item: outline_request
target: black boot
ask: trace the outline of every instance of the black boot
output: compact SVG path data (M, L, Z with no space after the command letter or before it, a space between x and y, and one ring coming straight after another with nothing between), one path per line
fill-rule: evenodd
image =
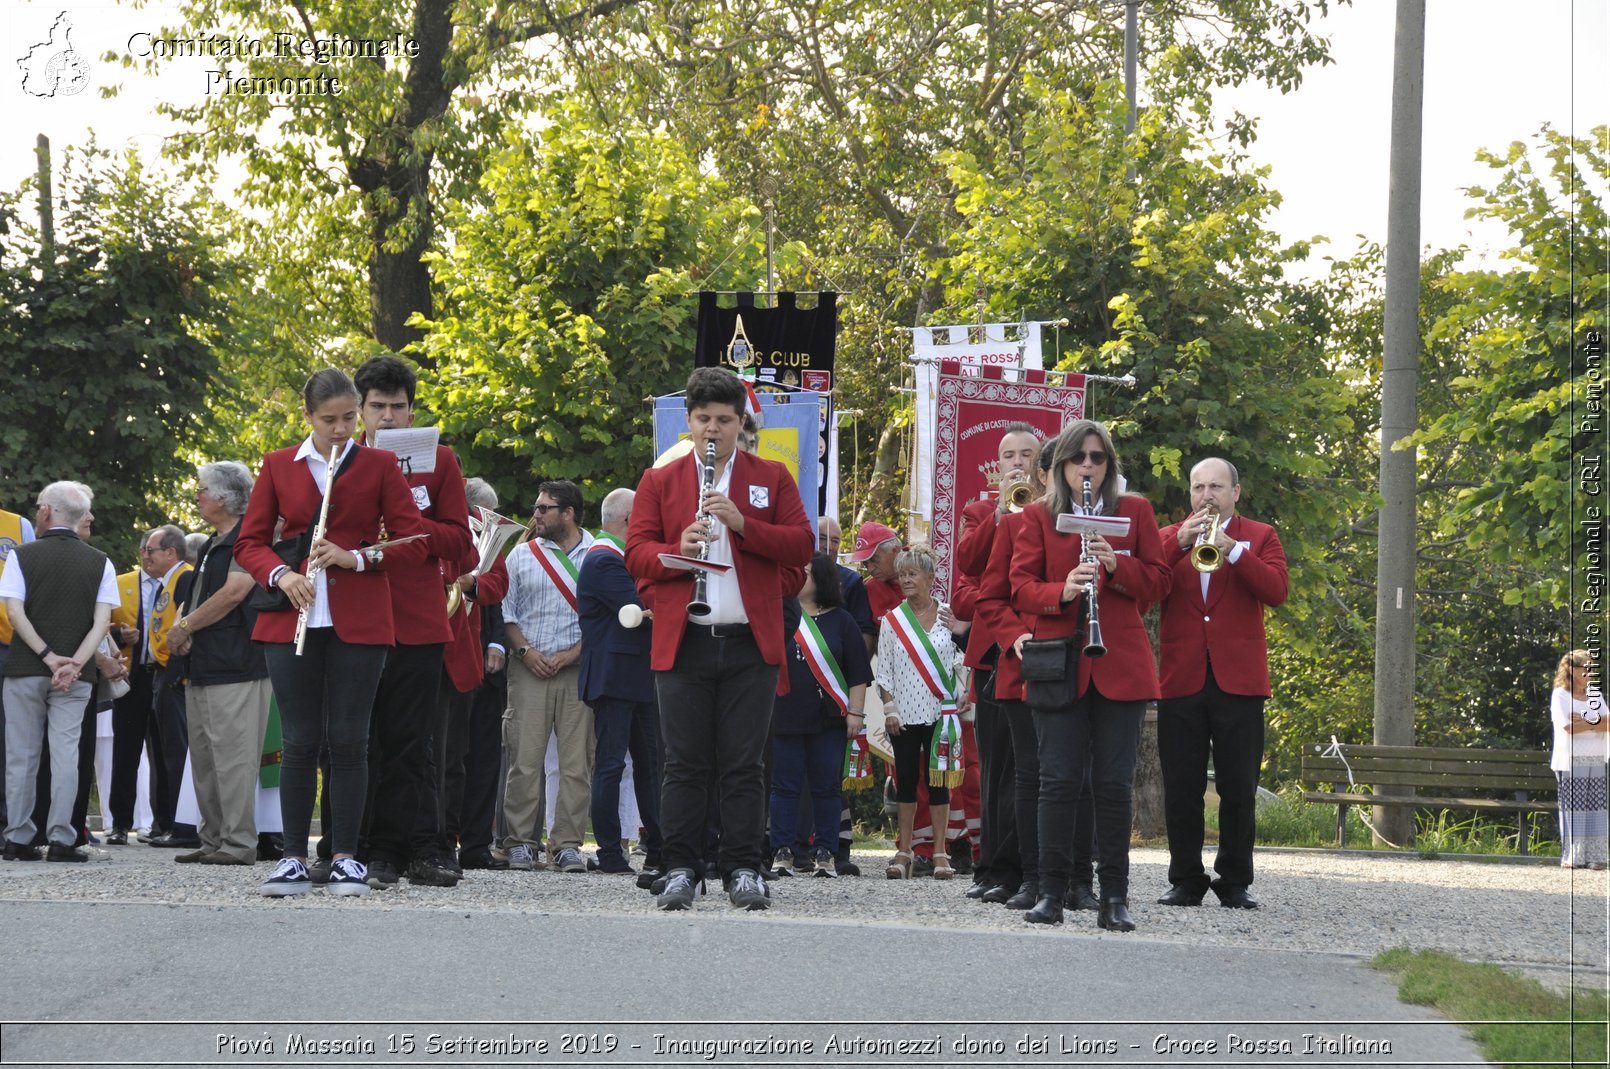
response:
M1065 908L1072 910L1078 910L1099 911L1100 903L1089 885L1075 883L1070 885L1064 899Z
M1032 908L1040 899L1039 883L1035 880L1027 880L1021 886L1018 891L1004 902L1005 908L1013 910L1027 910Z
M1026 911L1023 916L1028 923L1054 925L1063 923L1064 913L1060 895L1048 895L1040 898L1033 908Z
M1136 930L1136 926L1127 908L1127 900L1122 897L1113 897L1102 900L1097 922L1099 927L1108 930L1128 932Z

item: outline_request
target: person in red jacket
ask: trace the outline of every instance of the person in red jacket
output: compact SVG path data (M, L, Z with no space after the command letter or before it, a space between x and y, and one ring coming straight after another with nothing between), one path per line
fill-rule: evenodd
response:
M1258 906L1247 891L1252 882L1256 795L1264 741L1263 706L1270 693L1263 609L1282 605L1288 594L1287 562L1275 528L1236 513L1241 490L1237 469L1227 459L1211 458L1199 462L1190 472L1191 516L1160 533L1166 561L1172 573L1172 588L1162 607L1160 634L1162 676L1158 736L1170 854L1169 889L1158 901L1164 905L1197 906L1211 887L1224 907L1250 909ZM1217 877L1210 882L1202 862L1206 773L1211 752L1219 801L1219 845L1214 867ZM1220 521L1213 542L1220 566L1210 572L1199 572L1191 561L1198 542L1206 539L1215 510Z
M370 711L385 661L395 640L388 570L419 565L427 554L424 538L387 548L378 545L383 527L391 539L423 534L420 514L393 454L360 447L353 437L359 409L357 389L349 377L332 367L314 374L304 388L305 414L312 432L301 444L266 454L236 541L236 560L261 588L283 592L289 605L263 607L253 628L253 639L266 645L270 676L283 720L282 804L285 856L260 891L271 898L304 893L312 886L306 863L320 746L328 742L331 773L324 788L331 801L333 862L327 885L331 894L367 895L367 868L355 858L368 781L367 757ZM296 651L299 615L306 613L304 650ZM311 539L329 496L323 538ZM275 543L275 527L283 517L283 542Z
M718 778L721 827L720 870L733 904L751 910L768 908L771 898L760 873L765 820L762 763L784 650L783 601L797 593L816 541L795 482L785 466L736 449L746 398L743 382L727 370L699 367L688 379L685 404L694 450L683 458L646 472L639 484L629 528L625 563L632 575L647 584L655 615L651 651L664 743L661 824L666 884L656 903L665 910L689 909L699 891L704 825L712 771ZM710 562L731 565L729 572L708 576L709 615L689 619L693 573L664 563L661 554L698 557L704 548ZM704 489L707 443L715 444L714 481Z
M1078 798L1087 767L1094 800L1100 891L1099 927L1119 931L1135 930L1127 904L1133 777L1140 727L1146 703L1159 695L1152 650L1138 606L1164 598L1170 586L1153 510L1145 498L1120 491L1120 462L1105 426L1082 419L1066 428L1057 440L1051 463L1051 491L1048 499L1025 508L1010 566L1012 608L1031 617L1033 639L1071 639L1075 653L1085 647L1090 585L1096 584L1105 655L1073 657L1074 678L1058 684L1029 683L1027 694L1037 730L1040 770L1038 903L1024 915L1032 923L1060 923L1073 865L1071 855ZM1089 483L1094 515L1127 518L1130 529L1121 537L1059 533L1058 516L1083 511L1083 485ZM1013 641L1019 658L1027 634Z

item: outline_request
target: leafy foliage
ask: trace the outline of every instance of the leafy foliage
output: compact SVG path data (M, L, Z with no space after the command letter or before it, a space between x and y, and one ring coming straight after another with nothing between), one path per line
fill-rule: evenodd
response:
M7 389L0 393L0 500L25 513L42 486L59 479L81 480L94 490L95 541L118 561L132 561L143 531L170 519L156 504L194 474L182 451L203 436L208 390L225 385L214 349L228 324L216 293L236 267L218 248L216 215L206 204L145 173L132 155L117 162L92 148L59 168L55 216L55 259L46 261L38 228L27 221L31 184L0 202L6 227L0 247L0 343Z

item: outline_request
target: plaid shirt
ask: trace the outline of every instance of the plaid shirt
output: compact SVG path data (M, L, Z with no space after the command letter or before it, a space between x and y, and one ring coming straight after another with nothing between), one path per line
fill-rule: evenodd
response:
M502 606L506 624L514 624L532 647L546 656L574 646L582 638L578 615L555 585L529 545L519 545L506 558L509 575L509 589ZM594 536L584 529L580 539L566 554L579 570L582 560L595 541ZM539 541L556 552L560 547L545 539Z

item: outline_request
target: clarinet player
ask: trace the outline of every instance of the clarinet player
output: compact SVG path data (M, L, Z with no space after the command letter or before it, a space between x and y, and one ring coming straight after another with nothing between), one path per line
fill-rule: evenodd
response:
M1038 815L1040 900L1024 916L1030 923L1061 924L1064 898L1072 870L1071 848L1084 768L1088 765L1094 802L1100 905L1097 924L1107 930L1132 931L1136 927L1127 907L1133 778L1139 732L1146 702L1159 696L1158 683L1151 646L1141 620L1139 604L1162 600L1170 585L1153 510L1145 498L1120 491L1120 462L1105 426L1083 419L1067 427L1056 441L1050 468L1051 494L1025 509L1011 560L1012 606L1032 623L1032 634L1021 635L1012 645L1020 658L1027 639L1073 639L1065 687L1028 685L1028 697L1039 743L1040 799ZM1057 516L1081 511L1085 481L1089 482L1093 514L1129 519L1128 534L1111 538L1058 533ZM1091 614L1090 590L1095 590L1104 655L1083 656Z
M312 889L306 861L320 743L329 743L333 861L327 889L330 894L360 896L368 892L365 867L354 857L366 791L369 716L385 657L394 640L386 566L419 564L427 553L423 539L383 549L382 531L395 540L423 532L418 508L391 452L362 448L353 438L360 403L355 384L346 374L332 367L312 375L304 389L305 416L311 432L300 444L266 454L237 538L236 559L269 598L258 616L252 638L265 645L270 675L282 718L283 744L281 803L284 826L284 857L260 890L269 898L296 895ZM280 542L274 540L278 519L285 520ZM322 538L312 537L324 515ZM270 600L275 590L285 596L275 604Z

